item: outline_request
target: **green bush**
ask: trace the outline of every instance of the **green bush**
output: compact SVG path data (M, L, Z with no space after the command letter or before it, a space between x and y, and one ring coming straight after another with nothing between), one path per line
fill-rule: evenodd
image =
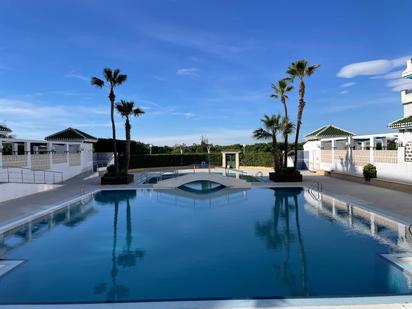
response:
M372 164L368 163L370 164L365 165L363 169L363 175L365 179L365 180L369 181L370 179L378 177L377 176L377 172L376 167Z
M190 154L165 154L143 155L132 155L130 161L130 168L162 167L175 166L179 166L198 165L204 162L208 163L210 157L210 164L213 166L220 166L222 162L222 155L219 153L212 153L209 155L206 153L194 153Z
M247 152L246 150L246 153L241 153L240 158L240 165L245 166L258 166L273 167L273 158L271 153L269 152Z

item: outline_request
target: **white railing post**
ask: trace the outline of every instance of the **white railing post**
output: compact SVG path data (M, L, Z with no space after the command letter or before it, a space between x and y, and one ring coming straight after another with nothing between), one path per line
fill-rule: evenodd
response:
M351 167L353 164L352 158L353 150L353 139L350 135L347 139L347 146L348 156L348 160Z
M374 154L376 147L376 138L374 137L370 137L370 163L374 163L375 159L374 157L375 153Z
M50 169L52 170L53 168L53 152L54 148L53 147L53 143L47 143L47 150L49 157L48 157Z
M2 157L3 145L1 139L0 142L0 170L3 166L3 155Z
M70 149L69 144L65 144L65 145L66 158L67 166L70 166L70 153L69 155Z
M26 158L26 164L27 168L30 168L30 170L32 166L31 159L31 143L29 142L25 142L24 145L24 150Z

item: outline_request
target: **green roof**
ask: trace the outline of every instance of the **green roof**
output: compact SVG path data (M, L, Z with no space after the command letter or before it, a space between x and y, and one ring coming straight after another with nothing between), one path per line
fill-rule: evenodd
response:
M327 125L325 126L320 128L308 134L304 137L307 140L313 140L325 138L344 137L352 136L355 134L353 133L336 127L332 125Z
M402 118L393 122L392 122L387 126L390 128L396 129L401 128L408 128L412 127L412 116L410 116L408 117Z
M0 125L0 132L9 132L9 133L13 131L6 126L1 124Z
M97 138L77 129L73 128L68 128L66 129L46 137L45 140L52 141L76 141L93 142L97 142Z

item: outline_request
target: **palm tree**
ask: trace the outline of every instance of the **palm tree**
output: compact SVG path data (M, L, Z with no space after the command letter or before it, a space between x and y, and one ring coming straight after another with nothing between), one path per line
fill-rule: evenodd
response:
M292 63L288 68L287 72L292 80L299 79L299 102L298 107L297 122L295 139L294 150L295 150L294 157L294 168L297 169L297 155L299 135L302 121L302 117L305 104L304 98L305 96L305 85L304 81L305 77L310 77L320 66L319 64L309 65L306 60L302 59Z
M272 146L273 166L275 171L278 171L280 166L279 153L277 141L277 136L281 127L282 121L280 115L271 115L273 116L264 115L263 119L261 120L265 128L260 128L256 129L253 133L254 138L259 139L272 139Z
M273 98L280 98L282 105L283 103L284 111L284 116L287 123L288 121L288 110L286 102L288 98L288 93L293 90L293 85L290 85L291 79L292 78L286 78L279 80L276 84L272 84L273 94L270 96ZM287 167L287 163L288 143L288 134L290 133L285 132L284 136L285 150L284 163L284 167Z
M116 103L116 109L121 115L121 116L126 118L125 125L126 140L125 157L125 173L127 174L130 162L130 152L131 132L131 126L129 117L131 116L135 116L137 117L145 113L144 112L143 110L139 108L134 106L134 102L133 101L129 101L121 100L120 103Z
M91 77L91 84L100 88L105 87L106 83L110 90L108 98L109 98L111 105L111 120L112 128L113 148L114 158L115 172L117 176L119 174L118 159L116 139L116 130L115 125L114 116L115 96L114 89L124 83L127 79L127 75L121 74L119 69L113 70L109 68L104 68L103 73L104 79L105 81L96 77Z

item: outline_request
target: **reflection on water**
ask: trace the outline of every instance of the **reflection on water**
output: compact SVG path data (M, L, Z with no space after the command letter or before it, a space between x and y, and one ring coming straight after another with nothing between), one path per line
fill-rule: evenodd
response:
M11 272L0 278L0 303L73 302L227 298L247 298L369 295L411 293L410 278L379 255L412 251L411 238L405 225L380 215L324 195L319 202L300 188L236 190L225 188L208 194L201 194L180 190L147 190L103 191L95 195L93 200L71 206L38 219L3 235L3 244L0 248L0 259L27 260Z

